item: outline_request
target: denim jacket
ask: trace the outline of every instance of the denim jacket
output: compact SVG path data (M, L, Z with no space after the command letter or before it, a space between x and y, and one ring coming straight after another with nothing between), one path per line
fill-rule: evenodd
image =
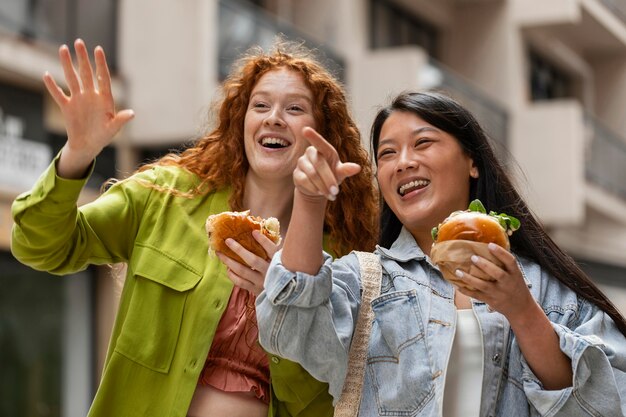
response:
M545 390L526 362L504 315L489 311L484 303L472 300L472 308L478 320L483 337L484 362L480 416L624 416L626 412L626 339L619 331L610 317L594 305L577 295L531 261L518 257L518 262L533 297L541 305L559 338L561 350L571 359L573 378L571 387L553 391ZM456 326L456 315L453 286L442 278L438 269L420 249L409 232L405 228L390 249L380 248L376 250L383 267L381 294L371 302L375 318L371 331L360 411L360 416L441 416L439 396L443 395L445 374ZM274 257L265 282L265 290L256 301L261 343L267 350L300 363L317 379L328 382L335 402L340 396L347 369L348 353L361 298L359 265L355 254L350 254L333 262L328 255L316 276L290 272L282 266L280 251Z

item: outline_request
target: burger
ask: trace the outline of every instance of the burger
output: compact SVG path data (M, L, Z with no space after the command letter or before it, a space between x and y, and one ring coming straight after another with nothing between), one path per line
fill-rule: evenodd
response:
M278 219L271 217L266 219L256 216L251 216L249 210L240 212L232 212L232 211L211 215L207 218L205 226L209 241L209 252L215 251L223 254L243 264L247 264L243 259L234 252L226 245L225 240L230 238L236 241L247 250L264 259L268 259L266 251L254 238L252 234L253 230L258 230L276 244L280 242L280 225Z
M445 241L454 240L465 240L486 243L494 243L508 250L510 249L509 237L513 232L519 228L520 224L519 220L511 216L504 214L498 214L494 212L486 213L486 210L480 200L473 200L468 209L469 210L452 212L444 221L432 230L432 236L435 244Z
M458 268L480 278L488 279L473 266L470 260L471 255L477 254L497 264L501 263L487 250L487 244L494 243L510 251L509 237L521 226L519 220L514 217L503 213L487 212L480 200L475 200L470 203L468 210L452 212L442 223L432 229L433 245L431 249L431 258L439 267L444 277L456 284L461 283L454 273Z

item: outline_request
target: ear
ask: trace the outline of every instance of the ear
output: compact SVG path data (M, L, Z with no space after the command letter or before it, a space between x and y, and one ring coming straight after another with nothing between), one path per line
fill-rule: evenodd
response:
M479 178L479 171L472 158L471 163L470 172L470 177L475 179Z

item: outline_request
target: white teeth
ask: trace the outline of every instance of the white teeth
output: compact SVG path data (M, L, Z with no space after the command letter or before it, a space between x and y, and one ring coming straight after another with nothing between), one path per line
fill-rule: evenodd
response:
M289 142L285 140L280 138L270 137L264 137L261 141L261 145L265 146L268 145L278 145L284 147L285 147L289 146Z
M407 190L413 188L419 188L424 187L429 184L429 180L415 180L403 185L399 188L399 191L400 195L404 195L406 191Z

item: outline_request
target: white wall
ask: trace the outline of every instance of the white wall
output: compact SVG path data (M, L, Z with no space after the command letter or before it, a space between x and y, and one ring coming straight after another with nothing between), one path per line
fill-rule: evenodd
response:
M584 221L584 187L585 182L584 165L584 147L585 131L581 109L578 102L571 100L538 102L519 112L512 127L512 141L511 152L522 168L528 180L529 190L527 201L543 222L551 226L565 226L578 224Z
M210 0L191 0L183 2L173 2L166 0L129 0L120 2L119 67L127 87L126 104L135 111L136 117L128 126L126 134L131 142L144 145L167 144L195 137L200 125L204 122L209 103L213 100L217 85L217 2Z

